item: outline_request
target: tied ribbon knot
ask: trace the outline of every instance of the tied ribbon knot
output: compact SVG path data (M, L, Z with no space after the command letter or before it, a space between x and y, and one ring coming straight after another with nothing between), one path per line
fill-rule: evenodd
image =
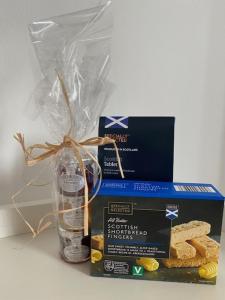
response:
M95 137L78 142L74 139L68 135L64 136L62 143L58 144L44 143L46 144L35 144L26 148L24 137L21 133L17 133L14 137L20 144L23 150L25 158L25 161L28 166L33 166L46 159L55 155L64 148L71 148L74 152L74 154L78 161L80 169L82 173L84 180L84 205L77 208L68 209L64 210L60 210L54 211L48 214L41 218L38 225L37 229L33 228L30 224L25 218L19 209L15 205L16 209L26 224L30 229L34 238L41 232L48 228L52 223L49 221L44 224L44 220L48 217L52 215L57 215L62 214L84 208L84 226L78 229L84 229L84 236L88 235L88 206L98 193L101 184L102 178L102 173L101 168L97 160L94 156L90 151L86 149L86 146L101 146L109 144L113 144L115 149L118 165L122 178L124 178L123 170L122 168L118 150L115 140L108 137ZM89 194L85 168L82 158L81 151L85 153L95 162L99 170L99 174L100 176L97 187L93 196L89 200L88 194ZM42 151L42 153L35 155L34 152L36 150ZM15 194L12 198L15 204L14 198L19 194ZM27 184L28 186L32 184Z

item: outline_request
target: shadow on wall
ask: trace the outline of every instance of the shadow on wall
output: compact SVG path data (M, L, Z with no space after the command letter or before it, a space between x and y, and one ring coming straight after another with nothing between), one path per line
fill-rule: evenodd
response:
M211 25L209 28L208 46L208 56L206 60L206 75L204 85L204 91L202 107L203 111L202 128L201 144L203 148L202 149L201 163L199 165L204 167L205 180L214 184L225 194L225 112L225 41L224 36L225 20L224 18L225 2L221 1L211 1L210 19Z
M43 162L38 165L33 167L29 167L25 166L24 160L21 149L20 150L19 145L15 145L18 147L17 154L13 158L11 164L12 168L8 172L4 172L4 176L0 175L0 187L1 193L0 204L0 208L2 205L7 206L12 206L11 196L15 193L24 188L24 191L15 199L19 206L20 204L25 205L26 202L34 202L51 198L51 183L52 179L50 161ZM36 179L33 185L25 188L25 186L29 181L35 179Z
M203 104L202 134L201 139L201 145L203 145L200 166L204 166L205 181L211 182L217 186L224 195L225 193L225 113L225 42L224 35L225 21L224 16L225 6L225 2L221 1L215 1L211 2L212 7L210 11L211 25L209 29L209 36L208 53L206 71L206 75L204 87ZM225 217L224 215L223 224L223 230L225 230ZM206 125L208 129L206 131Z
M36 178L41 173L41 177L35 181L35 184L42 185L44 186L34 186L26 187L24 191L16 198L16 205L21 211L25 219L36 229L37 225L42 217L53 210L53 202L51 198L51 194L52 184L45 185L50 182L49 181L51 177L51 170L49 164L45 162L46 163L31 168L25 167L22 155L19 155L21 148L17 155L14 155L14 160L12 163L12 170L9 172L4 172L4 177L0 175L0 188L1 192L0 207L0 238L23 233L30 231L28 227L17 212L11 199L11 196L18 191L24 188L26 183L32 179ZM55 222L53 216L47 220Z
M220 186L224 194L225 194L225 119L224 121L224 125L221 138L222 142L221 156L221 160L220 175ZM224 110L224 116L225 114L225 108ZM225 102L225 98L224 96L224 100Z

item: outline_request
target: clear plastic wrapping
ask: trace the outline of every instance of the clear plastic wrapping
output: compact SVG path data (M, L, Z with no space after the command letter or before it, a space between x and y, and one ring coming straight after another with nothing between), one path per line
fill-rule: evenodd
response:
M111 60L111 38L112 24L111 1L106 4L89 9L65 15L34 22L29 27L31 37L43 75L43 79L38 86L33 95L39 113L48 127L53 138L59 143L67 136L79 142L88 136L97 124L100 115L111 92L111 84L107 81ZM88 207L83 207L85 199L85 179L87 182L89 194L92 192L98 173L95 161L84 150L80 151L85 172L85 178L80 163L75 154L74 149L63 147L56 155L54 161L54 197L59 211L66 211L58 216L58 229L61 247L61 254L66 261L73 262L79 262L88 259L90 253L89 244L89 237L83 233L84 214Z
M105 5L65 15L34 22L29 27L31 37L41 68L44 78L34 93L34 98L40 114L47 125L52 135L60 141L70 128L71 121L68 117L68 111L57 74L62 76L69 98L70 108L73 114L72 127L72 137L79 141L90 134L94 128L103 109L111 91L111 86L107 79L108 74L111 62L111 42L112 22L111 1L108 1Z

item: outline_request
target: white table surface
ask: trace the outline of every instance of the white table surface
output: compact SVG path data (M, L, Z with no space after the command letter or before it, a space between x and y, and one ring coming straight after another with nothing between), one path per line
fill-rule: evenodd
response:
M133 300L146 299L165 299L169 300L179 299L183 300L204 299L219 300L225 298L225 248L224 237L222 240L223 247L221 253L219 275L216 286L179 283L158 282L121 279L115 279L91 277L89 274L89 263L74 265L63 262L58 255L58 240L56 230L48 230L40 235L37 239L29 243L32 237L28 234L6 238L0 240L0 300L77 300L94 299L98 300L125 299Z

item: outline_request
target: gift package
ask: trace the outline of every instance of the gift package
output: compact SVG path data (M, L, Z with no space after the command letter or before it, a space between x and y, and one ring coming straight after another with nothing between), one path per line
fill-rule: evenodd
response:
M105 116L100 118L99 125L99 136L112 138L116 141L119 152L124 174L126 179L164 181L173 181L174 140L174 131L175 117L160 117L116 116ZM117 161L115 157L114 148L109 145L106 145L98 149L98 157L102 170L103 178L112 179L121 179Z
M167 281L187 282L215 284L218 266L221 231L223 215L224 198L211 184L156 182L125 180L110 180L104 179L100 190L92 205L93 214L91 244L92 249L91 260L91 275L96 276Z
M52 139L44 143L39 141L27 148L23 134L17 133L15 137L22 147L27 165L32 167L49 158L52 174L52 192L54 209L41 218L36 229L16 205L16 197L38 179L40 175L31 180L12 198L14 206L35 237L48 228L55 217L60 247L59 254L67 263L79 263L91 259L91 275L95 276L215 284L218 266L224 198L211 184L173 183L174 147L174 134L175 118L170 116L100 116L113 90L113 86L108 79L111 64L112 14L111 0L92 8L60 16L34 21L29 27L30 35L43 77L32 96L37 115L41 117ZM98 137L90 136L92 131L99 124Z
M174 117L126 117L114 116L112 117L101 117L99 124L99 135L113 137L117 142L126 180L119 180L119 171L114 156L114 149L107 145L99 149L98 155L104 178L100 189L92 205L91 266L91 275L96 276L151 280L185 282L215 284L217 276L224 203L224 198L211 184L189 183L173 183L174 141Z
M41 117L51 137L50 141L43 143L39 141L27 148L23 134L17 133L15 137L22 147L27 165L33 166L49 158L52 171L52 191L54 206L53 210L41 218L36 229L24 216L23 219L35 237L51 225L53 216L55 217L57 226L60 244L60 254L63 259L70 263L84 262L90 258L90 225L91 217L89 211L89 204L95 196L101 183L101 168L97 159L97 146L103 146L107 144L115 148L115 156L123 177L118 151L115 141L108 137L89 137L92 131L98 123L99 117L111 93L112 85L108 80L108 76L111 64L112 9L110 0L104 4L73 13L35 21L29 25L30 36L39 63L43 78L33 93L32 98L37 117ZM22 217L22 213L16 205L16 199L12 200L18 212ZM31 179L31 184L36 180Z

